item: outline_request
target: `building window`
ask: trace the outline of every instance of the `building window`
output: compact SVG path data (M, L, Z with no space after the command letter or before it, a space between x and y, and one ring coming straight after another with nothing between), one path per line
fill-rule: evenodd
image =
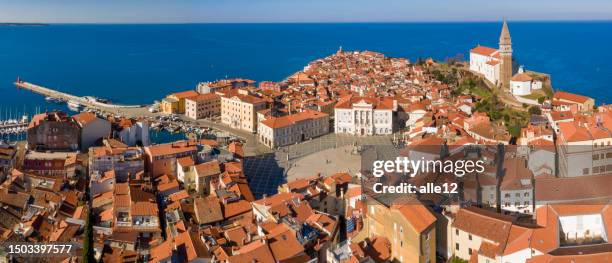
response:
M470 241L471 239L472 241L472 235L470 233L468 237Z
M470 247L468 250L468 254L471 255L472 255L472 250Z
M583 175L585 175L589 174L589 168L584 168L583 171Z
M455 246L455 248L458 252L459 248L459 243L456 243Z
M456 231L455 230L457 237L459 234L459 230L457 228Z

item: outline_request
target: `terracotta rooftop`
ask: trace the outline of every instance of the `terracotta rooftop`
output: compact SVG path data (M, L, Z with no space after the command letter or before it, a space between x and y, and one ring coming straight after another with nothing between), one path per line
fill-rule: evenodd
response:
M525 73L515 74L511 79L511 81L521 82L525 82L532 81L533 79L532 77Z
M421 204L405 204L401 205L393 205L391 209L397 209L404 217L415 229L418 233L422 233L436 222L436 218L428 208Z
M307 109L301 112L280 117L271 117L266 119L259 124L261 124L271 128L280 128L285 127L296 124L303 121L317 119L326 117L330 116L328 114L312 110Z
M199 224L207 224L221 221L223 220L223 216L220 203L218 199L213 197L203 198L199 197L199 198L194 199L194 209L196 214L196 218Z
M176 142L168 143L149 146L145 148L151 156L155 156L172 155L192 151L197 151L197 142L193 141L178 141Z
M73 118L78 124L82 127L93 121L97 119L97 117L94 113L90 112L81 112L81 113L74 115Z
M557 91L556 93L555 91L553 98L556 99L574 102L579 103L584 103L593 98L577 94L570 93L561 91Z
M185 91L171 94L170 96L176 97L178 99L183 99L191 97L194 97L199 95L200 94L193 90L188 90L190 91Z
M477 47L471 49L470 52L486 56L491 56L499 50L494 48L483 46L478 45Z

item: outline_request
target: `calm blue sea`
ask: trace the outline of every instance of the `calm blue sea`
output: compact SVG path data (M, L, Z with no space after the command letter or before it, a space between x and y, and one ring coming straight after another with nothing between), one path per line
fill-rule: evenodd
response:
M389 56L404 57L414 60L420 57L432 57L440 60L462 53L467 58L467 51L477 44L497 46L501 23L349 23L345 24L184 24L162 25L68 25L0 27L0 119L4 118L8 110L33 112L37 106L42 110L65 109L62 105L47 104L41 96L16 89L11 83L19 76L28 81L80 95L90 95L107 98L119 103L150 103L172 92L193 88L198 82L230 77L242 77L257 80L280 80L300 69L310 61L334 53L340 45L346 50L369 50L381 52ZM582 93L596 98L598 103L612 103L612 92L609 92L612 78L612 22L509 22L516 57L527 69L550 73L556 89Z

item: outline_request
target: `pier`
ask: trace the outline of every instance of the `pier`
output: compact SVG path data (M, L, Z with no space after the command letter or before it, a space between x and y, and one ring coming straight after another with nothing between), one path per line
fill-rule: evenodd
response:
M17 88L27 90L39 94L48 98L51 98L65 102L68 104L76 103L87 109L96 111L96 112L118 116L131 117L139 118L140 117L153 117L155 116L148 111L147 105L122 105L109 103L105 103L92 99L92 97L84 96L82 97L59 91L39 85L24 81L19 78L13 83Z
M14 83L16 87L23 89L31 91L42 95L46 97L53 98L68 102L75 102L86 107L104 109L118 109L141 108L146 107L142 105L121 105L106 103L101 102L90 99L86 97L81 97L48 88L27 82L24 81L18 78Z

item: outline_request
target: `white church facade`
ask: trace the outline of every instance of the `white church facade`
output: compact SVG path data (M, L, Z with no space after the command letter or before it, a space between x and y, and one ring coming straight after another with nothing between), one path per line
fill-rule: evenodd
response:
M470 50L470 70L477 73L481 74L488 80L494 84L498 85L500 78L500 67L501 63L498 49L488 47L480 45Z
M510 81L513 75L514 75L512 43L508 26L504 19L499 40L499 49L479 45L470 50L470 69L471 71L481 75L486 79L495 85L501 87L503 90L510 91Z

